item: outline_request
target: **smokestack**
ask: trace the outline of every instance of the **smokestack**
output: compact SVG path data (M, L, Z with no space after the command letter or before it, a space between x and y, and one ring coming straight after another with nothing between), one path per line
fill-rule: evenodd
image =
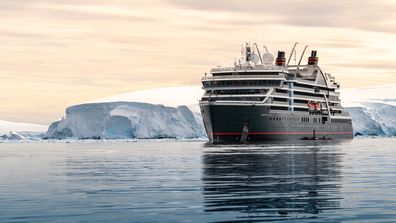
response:
M285 66L286 62L285 53L284 51L278 51L278 54L276 60L276 65L279 66Z
M311 55L308 59L308 65L317 65L318 63L317 51L316 50L312 50L311 53Z

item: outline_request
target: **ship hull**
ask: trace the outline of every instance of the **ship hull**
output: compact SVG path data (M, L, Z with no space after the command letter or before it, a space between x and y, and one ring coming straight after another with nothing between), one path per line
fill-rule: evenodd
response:
M321 115L304 114L284 111L280 112L271 111L269 106L247 105L222 105L218 104L202 103L200 106L205 127L210 143L234 143L257 142L288 140L321 139L352 139L353 135L352 124L350 119L342 123L333 123L329 116Z

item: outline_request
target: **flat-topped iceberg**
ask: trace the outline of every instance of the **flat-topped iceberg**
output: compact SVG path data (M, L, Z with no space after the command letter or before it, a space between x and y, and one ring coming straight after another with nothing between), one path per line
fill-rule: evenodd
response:
M205 133L201 119L189 109L185 106L169 107L162 105L155 105L146 103L132 102L105 102L101 103L91 103L72 106L66 109L66 118L51 124L46 134L47 138L63 139L66 138L105 138L109 139L114 138L194 138L205 137Z

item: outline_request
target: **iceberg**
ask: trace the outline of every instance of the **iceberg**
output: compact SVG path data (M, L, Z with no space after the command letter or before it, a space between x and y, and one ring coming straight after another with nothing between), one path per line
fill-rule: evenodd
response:
M396 113L396 106L390 104L378 102L362 102L361 106L355 107L347 107L347 109L351 114L354 132L355 135L370 136L396 136L396 119L395 121Z
M42 139L45 135L45 132L29 132L27 131L15 132L12 131L0 136L0 140L8 140L6 141L13 140L38 140Z
M66 118L51 124L46 134L46 138L56 139L75 138L86 139L84 138L101 139L141 138L198 138L205 137L205 133L202 121L199 116L185 106L169 107L168 106L137 102L102 102L100 103L90 103L72 106L66 109Z
M35 139L39 139L43 137L48 128L48 126L36 124L26 123L22 123L6 121L0 120L0 140L18 140Z
M12 132L12 131L8 133L1 136L0 135L0 140L22 140L26 138L22 135L16 132Z

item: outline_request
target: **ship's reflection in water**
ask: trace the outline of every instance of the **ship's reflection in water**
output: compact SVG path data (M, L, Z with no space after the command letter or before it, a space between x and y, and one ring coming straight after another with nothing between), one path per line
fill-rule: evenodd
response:
M249 147L212 147L206 148L203 157L204 168L203 173L203 191L205 212L222 212L226 215L231 215L241 220L262 220L318 218L320 214L330 214L330 210L339 208L341 199L339 193L341 176L340 169L342 154L331 145L318 147L314 145L278 146L271 145L259 147L255 146Z

